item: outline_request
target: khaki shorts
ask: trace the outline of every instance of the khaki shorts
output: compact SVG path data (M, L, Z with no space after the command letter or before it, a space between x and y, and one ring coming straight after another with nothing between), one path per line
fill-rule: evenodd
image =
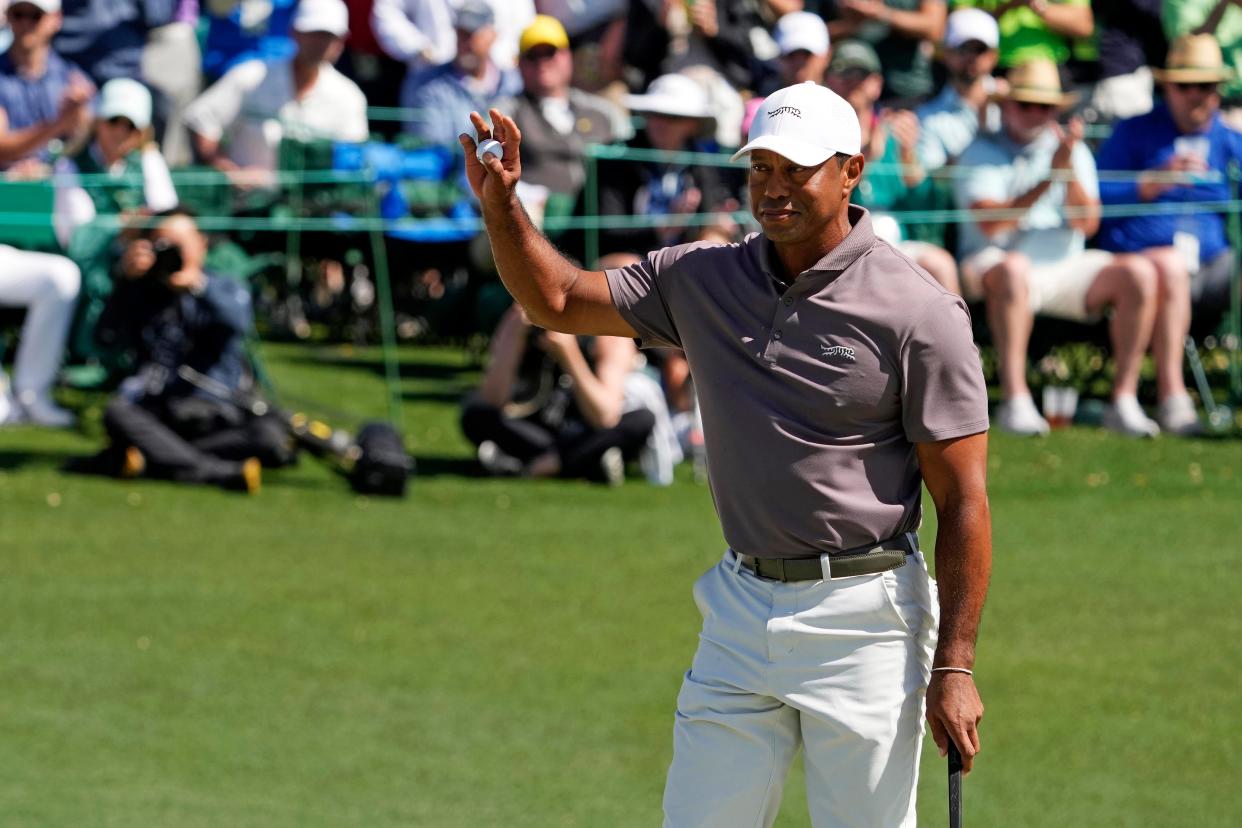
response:
M1032 313L1082 322L1094 321L1099 315L1088 312L1086 298L1090 288L1101 271L1113 263L1113 254L1098 250L1086 250L1067 259L1054 263L1031 266L1029 272L1028 288ZM983 275L1002 262L1009 252L991 245L965 259L961 265L962 285L965 299L976 302L984 297Z

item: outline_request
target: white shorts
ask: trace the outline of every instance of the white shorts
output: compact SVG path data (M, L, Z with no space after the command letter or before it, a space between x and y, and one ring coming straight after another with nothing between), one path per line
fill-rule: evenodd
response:
M1101 271L1113 263L1113 254L1098 250L1085 250L1067 259L1049 264L1033 265L1029 270L1028 290L1032 313L1081 322L1089 322L1099 317L1088 310L1085 300L1090 288ZM964 298L970 301L980 301L984 297L983 278L986 273L1005 259L1009 252L996 246L989 246L966 258L960 268Z
M800 745L804 748L808 804L815 828L893 828L916 825L915 795L924 725L924 700L935 642L938 613L936 593L921 553L907 558L905 565L889 572L824 581L783 583L762 579L738 567L735 553L729 552L694 584L694 597L704 620L699 647L678 699L672 760L664 796L665 828L755 828L774 824L788 769Z

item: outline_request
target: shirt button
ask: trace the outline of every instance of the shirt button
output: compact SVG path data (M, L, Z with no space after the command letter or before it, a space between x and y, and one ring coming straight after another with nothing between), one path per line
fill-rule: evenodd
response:
M785 306L791 306L794 302L793 297L785 297L783 301Z
M773 339L779 341L782 337L782 330L776 330L773 334Z

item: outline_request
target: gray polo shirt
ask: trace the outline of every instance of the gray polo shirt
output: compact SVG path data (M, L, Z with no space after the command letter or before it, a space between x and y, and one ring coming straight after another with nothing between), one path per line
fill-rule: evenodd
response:
M735 551L762 557L802 557L857 547L917 529L921 518L921 481L914 444L985 432L988 426L985 384L966 306L898 251L874 236L867 210L850 206L851 232L833 251L784 289L768 260L776 254L760 233L736 245L697 243L657 250L635 265L606 271L613 302L647 346L673 346L685 349L701 405L711 489L726 541Z

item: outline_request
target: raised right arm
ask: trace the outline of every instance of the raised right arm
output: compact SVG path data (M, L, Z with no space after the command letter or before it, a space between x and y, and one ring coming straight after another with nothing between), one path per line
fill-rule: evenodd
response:
M520 132L512 119L493 109L490 113L494 127L490 129L478 113L472 113L471 118L480 141L493 138L503 145L503 160L488 153L482 163L476 159L476 141L464 133L459 138L465 152L466 175L479 201L498 271L505 286L536 325L566 333L634 337L638 334L614 307L604 272L582 270L566 259L533 225L514 192L520 176Z

